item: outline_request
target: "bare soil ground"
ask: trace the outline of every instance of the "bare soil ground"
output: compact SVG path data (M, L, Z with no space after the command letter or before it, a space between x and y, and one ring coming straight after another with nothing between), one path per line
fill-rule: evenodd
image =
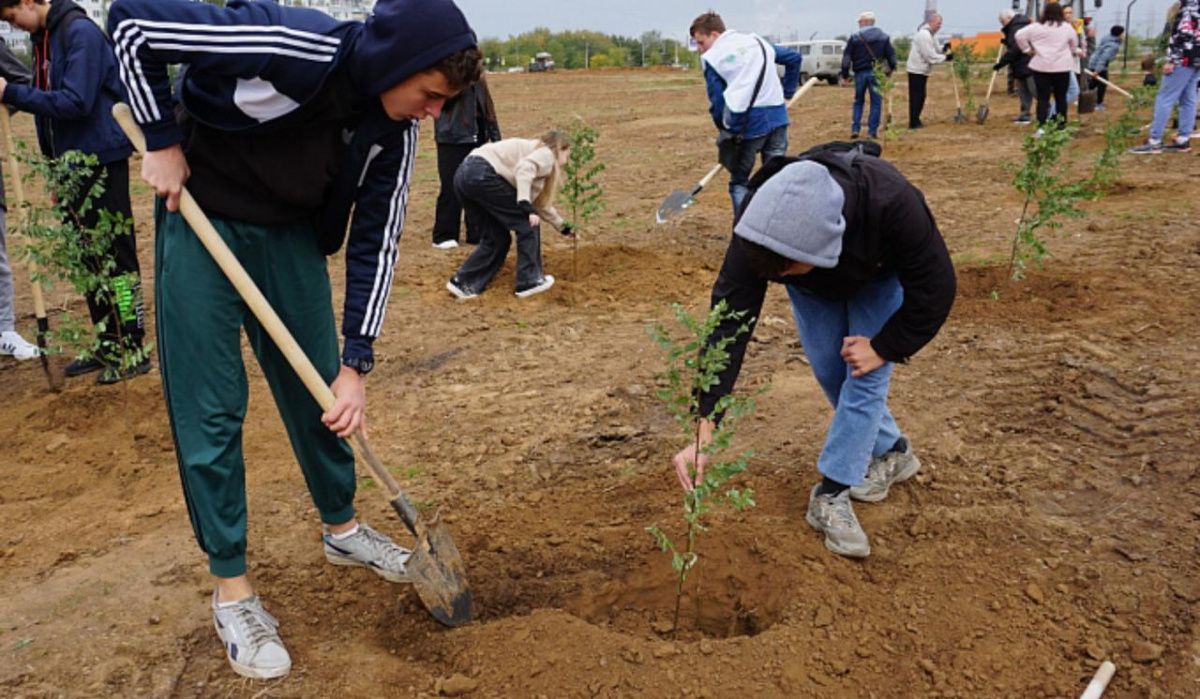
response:
M370 394L373 442L415 499L444 509L470 568L479 621L447 631L425 614L412 592L358 570L332 569L321 557L318 521L265 386L251 358L251 406L246 428L252 574L294 655L293 674L272 684L244 682L228 669L210 625L206 566L189 529L156 374L110 389L81 378L50 394L37 363L0 362L0 693L9 696L295 697L456 694L527 696L1063 697L1077 695L1103 658L1119 666L1109 697L1200 696L1200 481L1197 477L1200 333L1200 238L1193 184L1200 170L1196 154L1126 159L1116 190L1050 240L1052 260L1018 284L1005 280L1008 248L1019 206L1004 165L1020 158L1015 99L998 92L987 125L954 125L949 80L933 81L926 128L888 144L886 155L926 192L959 268L960 296L946 328L893 382L893 408L926 467L882 504L857 507L874 549L863 563L832 556L802 519L829 410L804 364L783 292L772 290L741 385L771 387L739 438L757 451L745 481L758 492L759 507L744 514L718 514L684 605L685 628L677 640L664 635L674 595L669 564L643 529L654 522L678 530L679 490L667 461L682 442L653 393L662 359L644 330L675 301L703 310L730 231L724 175L678 223L656 228L652 213L667 192L697 180L715 157L702 83L694 74L622 72L495 76L493 88L506 135L532 135L580 116L600 130L608 208L586 231L575 262L565 241L545 241L546 266L562 283L532 300L514 299L512 261L487 293L471 303L455 302L442 285L468 251L435 251L428 245L437 179L429 127ZM793 110L792 150L848 134L850 91L819 86ZM398 536L403 530L364 471L358 504L365 519ZM1071 155L1083 165L1100 150L1105 114L1087 116ZM144 270L152 270L150 199L138 188L138 230ZM55 306L81 307L61 288L49 296ZM17 308L32 308L22 284Z

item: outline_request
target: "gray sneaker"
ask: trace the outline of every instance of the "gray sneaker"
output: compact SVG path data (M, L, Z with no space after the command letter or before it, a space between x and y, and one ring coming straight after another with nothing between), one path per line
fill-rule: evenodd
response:
M291 660L278 634L278 621L263 609L260 598L256 595L228 606L218 606L217 595L214 590L212 601L214 625L225 648L228 660L234 671L241 676L256 679L270 679L282 677L291 670Z
M825 546L832 552L851 558L866 558L870 552L869 541L854 513L848 489L837 495L817 495L819 484L811 491L806 520L810 526L825 533Z
M921 464L912 451L911 444L907 438L902 437L898 443L899 449L895 448L881 456L873 459L869 465L867 473L861 484L850 488L850 494L853 499L865 502L879 502L886 498L892 485L903 482L911 478L920 470Z
M406 569L406 564L413 552L395 544L389 538L360 522L358 532L344 540L335 540L328 531L323 537L325 558L333 565L367 567L385 579L397 583L411 582Z

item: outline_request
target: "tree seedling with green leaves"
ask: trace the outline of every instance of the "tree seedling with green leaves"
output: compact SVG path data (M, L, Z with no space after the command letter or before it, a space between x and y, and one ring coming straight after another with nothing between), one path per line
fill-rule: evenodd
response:
M563 168L565 179L561 191L570 213L570 221L573 227L583 227L603 209L603 188L597 177L605 168L604 164L596 161L595 145L600 132L579 120L569 131L571 146L567 162ZM578 281L577 255L579 235L572 240L572 281Z
M1089 198L1097 199L1111 189L1120 173L1120 160L1139 135L1141 126L1145 122L1142 112L1153 103L1157 89L1151 87L1138 87L1126 101L1126 110L1116 119L1110 121L1104 131L1105 147L1097 159L1091 176L1086 184Z
M972 86L973 79L971 66L975 56L974 50L975 46L973 42L962 42L953 50L953 61L952 68L955 76L962 86L966 101L965 103L966 113L970 114L975 113L976 109Z
M1038 234L1043 229L1057 229L1063 227L1062 219L1083 217L1083 213L1077 207L1077 203L1089 193L1085 182L1072 181L1061 161L1064 149L1071 141L1075 129L1052 118L1038 132L1026 136L1022 146L1025 157L1013 180L1013 185L1024 197L1023 207L1013 239L1009 268L1009 276L1016 281L1023 277L1029 260L1040 265L1048 253L1045 241Z
M53 197L50 206L30 206L25 232L28 241L22 251L23 256L37 266L36 280L47 285L56 281L68 282L76 292L86 297L101 298L125 322L133 322L142 306L137 275L113 275L117 263L112 253L113 243L119 236L133 235L133 223L121 214L100 210L98 223L93 227L83 226L82 221L92 210L93 204L103 193L104 179L92 176L99 166L96 156L70 151L55 159L23 153L20 160L30 165L29 177L41 179ZM123 323L118 323L111 335L106 334L108 318L89 324L65 313L49 337L54 352L72 351L82 358L99 360L108 372L125 372L146 360L152 349L151 343L142 344L124 333Z
M696 545L697 534L705 530L705 518L716 504L724 503L740 511L754 506L753 490L724 487L731 479L746 470L751 452L742 452L728 461L717 458L729 448L734 432L735 423L753 409L753 398L731 394L720 399L710 414L701 414L700 395L718 384L719 374L729 366L730 356L727 348L741 335L750 331L743 312L732 312L722 300L702 320L693 316L678 304L671 306L676 320L687 335L678 341L660 323L649 329L654 340L667 354L667 369L659 377L665 384L657 392L681 430L696 445L695 453L708 456L708 462L698 483L695 463L689 465L689 480L696 485L683 497L682 520L686 527L685 543L680 547L657 524L647 527L658 546L671 556L672 567L677 577L672 633L677 633L684 584L690 572L700 560ZM708 445L701 444L701 423L706 419L716 423ZM723 324L737 324L735 332L726 337L710 341L716 331Z
M896 138L904 131L896 126L893 109L895 82L893 75L888 72L885 62L876 60L873 64L874 83L872 90L881 97L881 101L886 107L882 142L884 146L889 137Z

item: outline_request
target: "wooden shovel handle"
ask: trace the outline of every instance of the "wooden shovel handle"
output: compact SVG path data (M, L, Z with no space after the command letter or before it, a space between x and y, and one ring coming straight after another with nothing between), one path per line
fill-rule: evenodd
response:
M1121 94L1127 98L1132 98L1133 95L1119 86L1100 76L1089 69L1085 69L1084 72L1088 75L1102 82L1107 86Z
M790 110L798 100L820 81L818 77L813 76L808 79L796 92L786 104L786 109Z
M180 195L180 212L214 260L267 332L323 410L331 409L335 401L334 394L245 270L185 187ZM390 499L404 496L395 480L374 455L361 429L354 434L354 440L377 480L385 484ZM119 102L112 108L114 117L138 152L145 155L146 147L144 135L136 122L128 105Z
M4 136L9 170L13 181L13 190L18 216L18 223L17 228L24 231L24 218L26 214L24 187L18 160L16 155L9 111L6 106L0 104L0 129L4 131ZM31 281L35 315L40 321L47 317L41 284L35 280ZM31 275L37 275L37 265L31 261L28 266Z

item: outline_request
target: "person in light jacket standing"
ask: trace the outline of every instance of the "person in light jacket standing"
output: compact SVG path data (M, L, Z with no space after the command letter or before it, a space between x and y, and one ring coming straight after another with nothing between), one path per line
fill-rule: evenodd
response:
M1057 2L1045 5L1039 22L1030 25L1015 33L1015 40L1022 51L1033 56L1030 62L1030 68L1033 72L1037 91L1037 118L1040 127L1049 119L1051 96L1060 108L1056 113L1058 120L1065 124L1067 118L1068 104L1067 95L1070 83L1070 75L1075 66L1078 36L1073 26L1065 21L1063 9Z
M1149 138L1146 143L1133 148L1130 152L1137 154L1157 154L1165 151L1179 153L1190 151L1190 137L1195 127L1197 82L1200 75L1200 0L1184 0L1170 23L1170 32L1165 63L1163 64L1161 85L1157 94ZM1170 143L1164 144L1163 140L1171 111L1177 103L1179 108L1177 137Z
M907 67L909 94L909 129L923 128L921 117L926 98L927 81L934 67L947 60L947 55L939 50L936 41L936 35L943 23L941 14L935 14L921 26L913 37L912 44L906 66Z

